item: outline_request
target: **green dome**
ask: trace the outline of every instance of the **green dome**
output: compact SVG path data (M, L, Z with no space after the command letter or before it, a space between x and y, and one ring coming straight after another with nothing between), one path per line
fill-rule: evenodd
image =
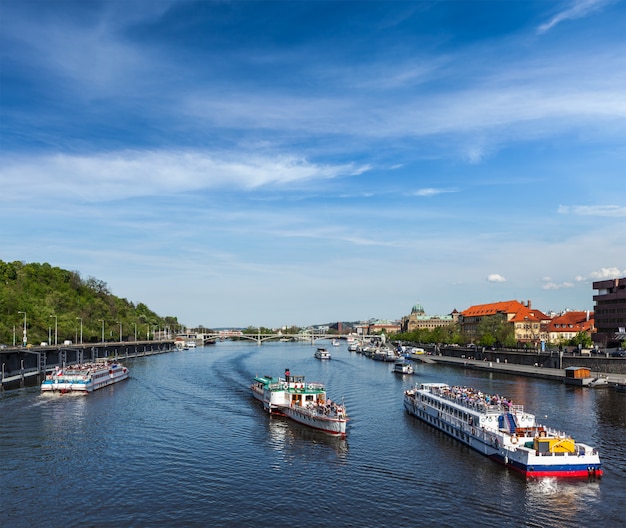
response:
M424 309L422 305L418 303L416 303L413 307L411 311L411 313L418 314L423 314L425 313Z

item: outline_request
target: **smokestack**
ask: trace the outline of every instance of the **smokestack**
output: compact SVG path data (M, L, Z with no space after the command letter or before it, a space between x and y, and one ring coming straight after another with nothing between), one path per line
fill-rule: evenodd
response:
M529 300L527 300L527 306L530 310L531 306L531 301Z

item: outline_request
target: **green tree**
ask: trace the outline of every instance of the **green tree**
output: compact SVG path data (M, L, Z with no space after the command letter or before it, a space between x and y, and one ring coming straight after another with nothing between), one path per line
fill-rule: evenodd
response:
M587 333L583 332L578 332L574 337L569 340L569 344L572 346L580 346L580 348L590 348L593 346L593 342L591 338Z
M122 324L122 336L124 340L134 339L135 326L150 324L162 327L177 324L177 319L171 316L161 317L142 304L135 306L127 300L112 295L106 283L93 277L83 280L78 272L66 270L43 263L4 262L0 260L0 343L11 343L15 330L17 344L21 342L24 315L17 312L26 312L28 342L36 344L42 341L48 341L48 335L53 336L56 328L59 342L78 339L82 322L83 342L96 342L101 340L101 320L105 321L106 332L119 340L119 324Z

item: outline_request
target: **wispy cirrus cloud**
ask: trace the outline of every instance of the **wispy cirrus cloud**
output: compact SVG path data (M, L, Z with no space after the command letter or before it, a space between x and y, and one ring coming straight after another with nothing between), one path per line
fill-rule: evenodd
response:
M545 33L563 21L584 18L594 12L599 10L608 4L612 3L615 0L574 0L569 6L552 17L549 21L542 24L537 28L537 33L541 34Z
M423 188L415 191L410 194L411 196L424 197L429 197L441 194L458 192L458 189L454 189L432 188Z
M320 164L289 154L275 156L254 154L231 156L193 151L124 151L87 155L76 155L62 154L4 160L4 167L0 173L0 181L8 195L19 192L25 187L30 187L29 196L42 195L51 196L58 195L79 197L87 201L100 201L141 196L150 196L206 189L233 188L248 190L269 186L283 186L303 181L332 179L336 177L361 174L369 170L369 165L343 164Z
M626 276L626 269L621 269L618 267L606 267L599 270L590 272L588 277L578 275L571 281L566 280L559 282L554 280L550 277L544 277L542 280L543 283L541 287L544 290L557 290L575 287L578 284L586 284L592 281L612 279Z
M557 210L559 214L566 214L584 216L615 217L626 217L626 206L612 205L599 205L585 206L581 205L573 206L568 206L560 205Z

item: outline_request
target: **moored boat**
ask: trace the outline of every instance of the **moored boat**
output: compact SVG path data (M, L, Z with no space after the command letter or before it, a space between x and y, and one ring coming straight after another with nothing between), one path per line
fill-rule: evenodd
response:
M607 387L608 389L609 383L609 382L607 378L603 376L593 378L586 386L590 388L600 388Z
M504 397L486 395L473 388L452 386L441 383L423 383L404 392L404 406L408 413L451 436L481 453L529 477L600 477L603 472L598 451L590 446L576 441L568 435L537 423L533 414L525 412L522 405L515 405Z
M252 395L263 404L264 409L269 413L286 416L299 423L335 436L345 437L348 418L344 405L336 403L327 397L325 388L322 383L307 383L304 376L294 376L286 369L284 377L260 376L255 377L251 389Z
M319 346L313 356L317 358L317 359L321 359L323 360L327 359L331 359L331 355L329 351L325 348Z
M127 379L129 375L129 370L118 362L106 361L107 362L84 363L67 366L62 368L58 367L52 374L48 375L41 385L41 391L45 393L89 393L118 382Z

